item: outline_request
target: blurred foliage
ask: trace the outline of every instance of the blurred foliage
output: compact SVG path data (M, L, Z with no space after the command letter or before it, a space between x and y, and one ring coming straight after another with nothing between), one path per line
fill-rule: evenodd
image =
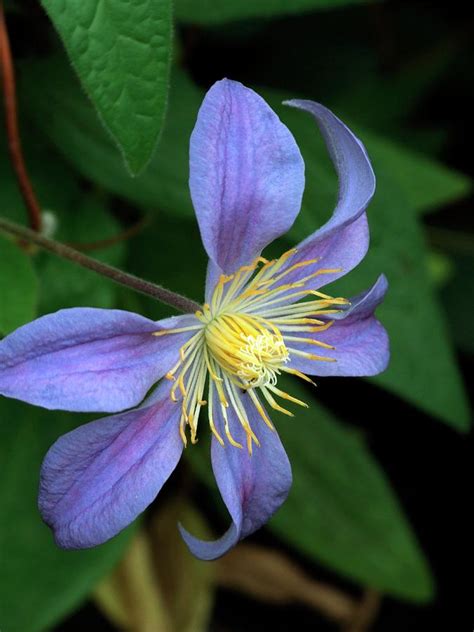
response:
M0 242L0 292L2 299L0 306L0 332L6 334L34 318L36 311L36 306L38 298L38 281L29 257L15 244L1 237ZM11 283L13 271L15 276L15 283Z
M378 0L293 0L289 2L285 0L241 0L237 2L229 2L225 0L203 0L199 3L189 0L176 0L176 16L178 20L200 24L219 24L231 20L255 17L266 18L319 9L329 9L367 2L373 2Z
M114 572L97 587L94 597L100 607L115 624L124 629L175 632L204 632L208 630L213 600L216 567L191 557L176 527L177 522L185 521L199 537L210 538L211 534L200 515L189 503L178 497L164 504L147 528L137 533L123 559Z
M41 0L51 22L35 3L6 3L15 32L21 128L27 165L42 206L49 214L51 235L97 257L201 301L206 262L188 191L188 142L204 92L222 64L222 74L234 76L224 53L209 72L206 55L232 50L240 71L278 113L296 137L306 163L307 184L301 214L289 234L268 250L277 254L305 237L328 219L336 202L337 182L324 145L311 118L282 106L280 101L297 96L319 99L340 114L363 140L373 161L379 187L369 210L371 247L364 263L337 284L337 292L349 296L372 284L380 272L387 273L391 291L378 312L391 337L392 361L387 372L369 381L459 430L468 429L470 412L454 348L473 354L472 306L474 259L473 237L456 230L426 229L425 216L435 210L442 225L447 204L452 208L471 192L471 180L439 158L450 137L451 123L415 117L418 110L456 62L465 73L465 32L445 32L437 14L422 13L426 31L415 28L420 8L402 7L405 43L399 64L392 61L395 34L387 28L380 4L358 0L209 0L205 2L156 0L67 3L60 0ZM139 625L140 612L123 608L131 600L156 609L147 618L166 616L177 629L206 629L214 581L185 550L174 526L179 513L191 528L201 519L186 505L161 507L127 552L128 533L91 551L65 552L56 548L35 507L40 463L52 441L84 420L81 416L41 410L3 399L0 403L0 461L2 465L0 537L0 626L3 632L37 632L48 629L84 600L120 558L120 568L101 583L95 596L110 619L123 626ZM362 585L416 603L431 599L434 583L429 567L385 473L370 451L364 436L317 402L312 392L293 382L286 389L312 404L308 410L299 410L297 420L276 419L293 466L294 485L288 500L268 526L286 546ZM169 314L169 309L64 261L0 237L0 334L5 334L38 315L71 306L121 307L158 318ZM0 134L0 214L21 223L28 221L8 157L3 130ZM199 479L213 485L204 438L188 453ZM147 214L149 224L131 240L113 239ZM170 68L173 13L177 22L175 64ZM383 421L390 411L374 404L372 413ZM370 42L368 23L375 24L376 41Z

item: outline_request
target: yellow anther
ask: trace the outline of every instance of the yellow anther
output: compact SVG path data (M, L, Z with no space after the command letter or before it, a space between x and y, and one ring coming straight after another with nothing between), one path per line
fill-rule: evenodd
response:
M296 376L313 385L313 386L317 386L317 385L313 380L303 373L299 371L296 369L288 367L284 367L282 370L285 372Z
M247 449L250 456L252 456L252 437L249 435L247 435Z
M267 387L274 393L280 397L287 400L297 404L303 407L307 408L310 406L304 402L275 387L276 386L271 386L271 385Z

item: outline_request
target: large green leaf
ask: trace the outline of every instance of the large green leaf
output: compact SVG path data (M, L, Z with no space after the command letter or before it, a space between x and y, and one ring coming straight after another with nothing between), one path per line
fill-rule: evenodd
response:
M87 93L94 104L103 122L119 146L132 173L137 173L147 164L155 148L164 118L167 97L171 39L171 9L169 0L135 0L131 2L111 2L107 0L83 0L79 2L65 2L61 0L41 0L44 6L64 42L66 49Z
M198 2L192 0L176 0L176 16L178 20L203 24L217 24L233 20L258 17L270 18L274 16L302 13L306 11L337 8L367 2L371 0L291 0L291 3L287 0L202 0Z
M17 245L0 235L0 333L6 334L35 317L38 297L38 287L37 278L29 257Z
M280 417L277 421L278 431L291 460L293 472L293 487L285 504L270 523L271 528L304 552L357 581L381 591L409 600L424 601L431 597L433 589L431 577L426 562L400 506L383 472L358 434L340 423L326 410L295 379L283 386L290 393L310 404L310 409L297 409L295 421Z
M85 599L97 581L111 569L120 556L128 540L127 532L106 544L93 549L80 551L64 551L55 546L50 530L42 523L37 507L38 478L41 462L49 446L61 434L70 430L78 421L78 416L42 410L2 398L0 402L0 462L2 466L2 475L0 485L0 501L2 509L0 519L0 627L3 632L39 632L47 629Z

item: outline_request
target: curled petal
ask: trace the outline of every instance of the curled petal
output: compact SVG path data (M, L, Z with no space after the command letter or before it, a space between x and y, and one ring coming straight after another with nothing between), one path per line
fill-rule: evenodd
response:
M299 150L292 135L261 97L238 82L225 79L213 85L203 101L191 139L190 148L190 189L205 248L211 260L228 275L257 257L265 246L290 228L299 212L304 186L304 164Z
M382 274L378 278L374 285L370 289L365 291L350 299L348 308L342 308L340 312L331 316L331 320L349 321L362 320L371 317L376 309L383 301L388 289L388 282L386 277Z
M338 175L339 183L338 203L332 216L328 222L298 245L296 255L289 260L288 266L304 260L319 259L311 266L297 269L285 277L285 282L293 282L320 269L340 269L339 271L314 277L306 286L315 290L345 274L357 265L365 255L368 247L369 235L365 211L375 191L375 176L366 151L362 143L349 129L346 125L326 108L315 102L303 100L286 101L287 105L309 112L316 120L325 141Z
M0 342L0 394L47 408L86 412L91 411L116 412L139 404L152 385L168 371L177 359L180 346L196 331L192 330L175 335L157 336L151 335L161 329L192 326L199 322L194 316L187 315L156 322L126 311L88 308L73 308L46 315L16 330Z
M141 408L86 424L61 437L50 449L45 458L41 471L39 507L44 520L53 530L57 544L64 548L88 548L102 543L114 536L134 520L154 499L178 463L183 447L179 432L179 407L169 399L169 384L165 384Z
M382 302L388 286L386 279L382 274L371 289L352 299L350 308L331 317L335 322L326 330L302 336L333 346L334 349L321 348L310 343L291 343L291 346L301 352L323 356L337 361L330 362L310 359L290 352L290 362L288 366L310 375L323 376L365 376L376 375L386 369L390 357L388 335L384 328L374 315L375 308Z
M180 530L183 538L193 554L202 560L213 560L223 555L241 539L247 536L265 524L286 499L292 482L291 467L287 456L276 431L270 430L256 411L248 396L243 394L242 399L251 425L260 442L260 447L254 446L252 455L249 454L246 446L246 435L234 411L229 407L228 412L231 432L235 440L242 444L242 450L227 443L223 446L213 437L211 452L213 471L222 497L232 519L232 523L227 532L219 539L213 542L200 540L190 534L180 524ZM222 418L216 402L216 425L221 435L225 437Z

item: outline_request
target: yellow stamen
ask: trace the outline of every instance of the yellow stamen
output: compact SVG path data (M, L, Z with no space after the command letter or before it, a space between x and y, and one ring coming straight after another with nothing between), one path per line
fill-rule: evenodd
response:
M318 258L290 263L297 250L291 249L272 262L259 256L249 265L243 266L233 274L220 276L209 302L196 312L196 325L154 332L156 336L196 331L180 349L178 362L164 375L170 382L170 396L173 401L180 402L179 432L184 444L197 442L198 423L202 407L208 405L207 416L210 429L219 444L224 447L226 442L242 450L243 444L235 439L235 422L241 426L248 452L252 454L254 444L259 447L259 439L250 422L249 406L258 413L258 417L273 431L274 427L257 393L258 388L267 404L273 409L292 417L293 413L279 404L275 397L307 408L306 403L277 388L278 377L283 372L296 376L314 385L313 381L303 373L287 364L293 355L317 362L336 362L335 358L318 355L291 346L308 345L334 350L334 346L307 335L327 330L335 321L328 321L328 316L338 313L350 303L342 297L334 298L308 286L308 282L318 276L340 273L338 268L317 268ZM308 268L311 273L301 278L296 278L299 269ZM221 415L222 425L219 431L216 426L216 414ZM305 296L309 300L296 302Z
M265 398L273 409L274 409L281 412L286 415L292 417L295 415L279 405L271 395L266 387L261 387L262 392Z
M313 385L313 386L317 386L315 382L312 380L305 374L301 372L296 369L288 367L285 367L281 370L292 375L294 375Z
M322 361L327 362L334 362L338 361L334 358L326 357L313 354L292 348L288 348L288 349L292 355L296 355L302 357L312 360Z
M307 408L310 406L304 402L275 387L276 386L269 385L267 388L282 398L297 404L303 407Z

